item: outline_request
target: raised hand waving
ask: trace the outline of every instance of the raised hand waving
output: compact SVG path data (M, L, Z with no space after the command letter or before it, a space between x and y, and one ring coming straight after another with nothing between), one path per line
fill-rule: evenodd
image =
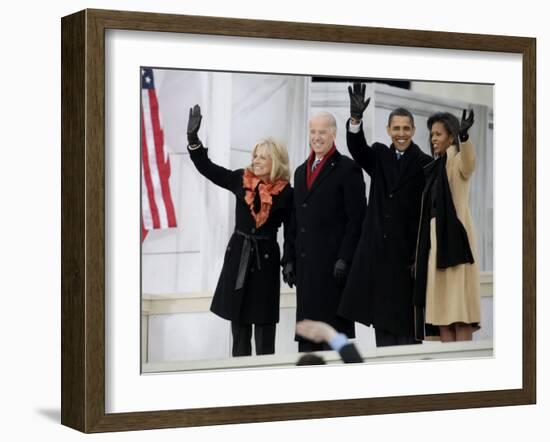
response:
M350 114L352 118L356 120L360 120L363 118L363 114L368 105L370 101L370 97L365 100L365 95L366 85L359 82L354 82L353 87L348 85L348 91L350 99Z
M197 145L201 143L198 137L198 132L200 128L202 117L199 104L189 109L189 116L187 128L187 136L189 145Z
M466 109L464 109L462 115L460 126L459 134L460 140L464 142L469 139L468 130L474 125L474 112L471 108L469 115Z

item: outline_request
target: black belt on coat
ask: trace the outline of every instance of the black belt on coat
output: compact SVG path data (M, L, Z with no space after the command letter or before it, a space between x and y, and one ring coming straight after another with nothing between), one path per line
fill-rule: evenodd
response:
M258 245L258 240L273 240L274 237L263 235L249 234L236 229L235 229L234 233L243 237L244 238L242 246L237 278L236 281L235 290L239 290L244 286L244 282L246 275L246 273L250 259L251 250L253 245L256 249L256 265L258 270L261 270L261 263Z

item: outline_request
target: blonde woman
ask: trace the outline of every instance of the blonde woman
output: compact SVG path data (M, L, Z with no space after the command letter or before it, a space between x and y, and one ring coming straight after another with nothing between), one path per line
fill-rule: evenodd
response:
M450 113L436 113L428 119L432 152L436 160L425 167L426 183L423 195L417 250L415 292L416 331L419 338L439 335L442 342L472 341L473 333L480 328L480 284L473 222L468 202L469 198L470 180L475 168L475 157L474 146L469 140L468 132L474 121L473 111L468 115L464 110L461 122Z
M280 265L286 261L288 243L285 239L285 254L281 262L277 234L279 228L283 223L287 237L293 200L293 190L289 183L289 163L287 149L271 137L260 141L253 147L251 163L244 169L230 170L215 164L208 158L208 149L203 146L198 137L202 117L199 106L195 105L190 111L187 131L190 157L198 171L213 183L233 193L236 199L234 231L226 248L224 262L211 305L211 312L231 322L233 341L232 356L246 356L252 354L252 330L254 325L255 350L257 355L274 353L276 324L279 318L280 282Z

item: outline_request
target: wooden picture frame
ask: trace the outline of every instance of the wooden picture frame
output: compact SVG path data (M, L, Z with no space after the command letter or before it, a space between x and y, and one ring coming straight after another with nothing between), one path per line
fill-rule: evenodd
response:
M98 10L86 10L62 18L62 323L62 424L86 432L96 432L303 419L528 404L536 403L536 84L536 40L532 38L314 24ZM131 30L342 43L499 52L521 54L523 74L523 148L523 200L522 387L518 389L287 403L106 414L105 404L105 158L105 33L107 29Z

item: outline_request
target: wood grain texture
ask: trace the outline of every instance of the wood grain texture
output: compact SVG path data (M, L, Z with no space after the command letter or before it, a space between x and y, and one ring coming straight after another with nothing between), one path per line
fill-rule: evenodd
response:
M86 117L86 187L85 192L86 206L86 322L87 368L85 377L87 390L86 415L86 426L85 431L89 432L99 424L105 413L105 154L105 87L104 80L105 65L104 28L101 21L96 20L90 12L86 11L86 89L87 112Z
M62 362L61 360L62 390L61 423L82 430L84 426L85 412L85 382L83 377L86 368L85 325L85 270L86 254L84 241L85 221L84 183L85 169L84 153L85 145L85 57L82 49L85 38L84 30L85 14L82 12L63 18L62 33L62 97L61 139L62 143L61 172L61 227L62 237L61 290L61 317L62 323L61 338Z
M168 32L281 39L330 42L434 48L521 53L530 38L493 35L457 33L401 29L291 22L210 17L119 11L87 10L104 23L106 29L126 29L148 31Z
M536 272L536 191L535 187L536 151L536 48L534 39L519 37L297 23L98 10L88 10L63 18L62 23L62 423L84 432L114 431L348 416L526 404L534 404L536 397L536 324L535 320ZM347 400L129 413L105 414L105 403L105 136L104 33L106 29L118 29L299 40L518 53L523 55L523 104L524 108L523 135L523 388L515 390L490 391Z
M523 51L523 189L523 328L523 389L529 403L536 403L536 39L529 39Z

